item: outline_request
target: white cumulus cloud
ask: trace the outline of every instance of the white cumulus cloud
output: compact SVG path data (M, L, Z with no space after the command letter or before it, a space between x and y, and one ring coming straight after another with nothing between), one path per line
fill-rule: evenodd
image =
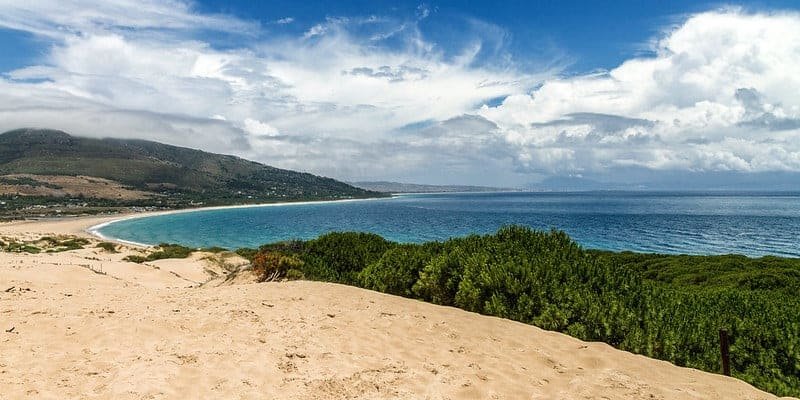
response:
M750 14L732 9L694 15L655 42L655 56L629 60L605 73L549 80L532 93L510 96L498 107L484 107L478 114L496 123L510 143L519 149L521 166L530 170L571 172L625 166L665 170L762 172L767 171L800 171L800 74L796 73L800 62L800 15L793 13L768 13ZM609 118L625 122L610 127Z
M0 27L28 32L48 43L41 56L27 66L0 75L0 130L29 126L58 128L80 135L144 138L220 152L227 152L286 168L301 169L345 179L384 179L516 185L550 175L589 176L630 170L745 173L779 171L800 172L800 51L800 14L787 12L751 13L729 8L693 15L653 40L653 56L630 59L607 72L560 77L561 67L539 71L520 70L504 51L505 29L472 19L462 48L443 50L443 44L427 40L418 23L438 18L435 11L423 5L409 21L388 16L331 17L312 25L296 37L266 35L259 23L227 15L202 14L185 1L119 0L98 3L81 0L21 2L0 0ZM201 30L242 36L241 46L216 47ZM299 23L290 16L267 24Z

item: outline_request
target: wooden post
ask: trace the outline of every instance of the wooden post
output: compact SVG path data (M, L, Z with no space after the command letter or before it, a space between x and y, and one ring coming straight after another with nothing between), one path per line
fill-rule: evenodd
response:
M722 362L722 366L723 374L727 376L731 376L730 367L729 340L728 333L727 329L720 329L719 332L720 342L720 346Z

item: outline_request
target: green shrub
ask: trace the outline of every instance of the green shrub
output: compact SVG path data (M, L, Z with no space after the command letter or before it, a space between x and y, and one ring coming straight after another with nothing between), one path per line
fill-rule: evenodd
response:
M363 268L379 259L393 244L374 234L348 232L350 233L332 233L324 235L317 239L307 242L302 254L305 265L303 271L306 277L311 279L358 285L358 274Z
M268 244L259 247L259 251L273 251L280 252L286 254L295 254L303 252L305 247L305 242L298 240L290 240L286 241L282 241Z
M163 259L182 258L186 258L196 250L194 249L176 244L172 244L162 243L157 246L158 251L151 253L147 256L147 261L153 261Z
M85 244L86 246L89 242L88 240L81 238L77 238L75 239L71 239L60 242L55 246L61 247L65 250L73 250L82 249Z
M240 256L252 262L253 259L258 252L258 250L250 248L240 248L235 250L235 253Z
M212 247L208 247L199 249L200 252L204 252L216 254L228 251L227 249L220 247L214 246Z
M419 280L419 274L431 257L431 252L414 245L400 245L385 252L380 259L360 271L358 275L358 281L362 287L387 293L409 297L413 296L412 286Z
M146 257L138 255L129 255L123 258L124 262L125 261L136 263L143 263L150 260Z
M39 254L42 250L42 249L34 245L26 243L16 242L12 242L5 247L5 251L9 252Z
M287 271L286 275L286 279L289 280L300 280L305 279L305 277L302 271L297 269L291 269Z
M21 251L24 252L33 254L37 254L41 252L41 248L31 245L24 245L21 247Z
M96 247L105 250L106 252L113 253L118 253L116 244L109 242L101 242L96 245Z
M44 242L46 247L51 248L46 251L49 252L58 252L82 249L86 245L90 243L88 239L77 237L55 237L45 236L36 241L40 243Z
M258 282L273 281L280 280L287 277L289 271L293 270L297 271L303 266L303 262L292 255L285 255L281 253L273 251L260 251L254 258L252 262L253 271L258 277ZM292 276L296 276L295 272Z
M412 289L413 293L422 299L436 304L445 305L454 305L455 301L455 297L459 287L462 276L461 260L463 257L463 253L460 249L456 248L447 252L433 257L423 268L420 272L418 281L413 285Z
M123 260L131 262L140 263L165 259L186 258L196 250L194 249L175 244L161 244L156 247L157 250L145 256L135 255L130 255L123 258Z

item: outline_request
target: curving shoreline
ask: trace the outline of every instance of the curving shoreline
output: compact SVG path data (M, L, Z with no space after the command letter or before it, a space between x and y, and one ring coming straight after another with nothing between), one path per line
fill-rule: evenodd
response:
M87 227L85 232L102 240L110 241L140 247L152 247L152 245L145 244L104 235L100 230L110 225L124 221L168 215L190 213L231 209L254 208L289 206L295 206L338 203L355 202L394 199L401 195L394 194L389 197L381 197L357 199L323 200L316 201L284 202L268 203L237 205L221 206L215 206L148 212L124 214L117 218Z
M136 245L174 242L193 247L223 246L228 248L255 247L271 242L296 239L311 239L332 231L372 232L394 242L420 243L476 234L489 234L506 225L524 225L540 230L556 229L565 231L585 248L613 251L630 251L644 253L706 255L740 254L753 258L771 256L800 258L792 233L800 229L800 208L795 197L764 196L741 198L736 195L710 198L656 194L643 198L638 194L622 193L610 198L603 193L583 194L550 194L526 193L462 195L449 193L438 195L394 196L395 201L368 202L365 198L314 202L292 202L196 208L122 215L91 227L90 233L108 240L120 239ZM190 212L200 213L185 217L175 216L114 224L131 219Z

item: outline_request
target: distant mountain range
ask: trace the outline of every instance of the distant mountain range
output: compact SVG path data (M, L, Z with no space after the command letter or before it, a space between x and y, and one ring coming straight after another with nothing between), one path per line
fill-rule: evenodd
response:
M692 192L715 191L725 191L729 192L744 191L790 191L795 192L800 190L800 174L787 172L753 173L721 172L672 172L662 171L658 173L649 173L629 182L600 181L582 177L549 177L539 182L528 185L526 189L533 191L562 192L589 191L688 191Z
M478 186L460 185L433 185L419 184L403 183L384 181L362 181L360 182L348 182L353 186L372 191L388 193L436 193L459 192L485 192L508 191L513 191L516 189Z
M63 196L99 197L114 200L127 199L138 204L158 204L168 206L179 206L193 204L233 204L280 201L361 198L384 196L379 193L355 187L330 178L276 168L233 156L216 154L143 140L99 139L76 137L61 131L40 129L19 129L0 134L0 195L29 195L42 197ZM97 189L101 187L120 190L82 190L78 187Z

